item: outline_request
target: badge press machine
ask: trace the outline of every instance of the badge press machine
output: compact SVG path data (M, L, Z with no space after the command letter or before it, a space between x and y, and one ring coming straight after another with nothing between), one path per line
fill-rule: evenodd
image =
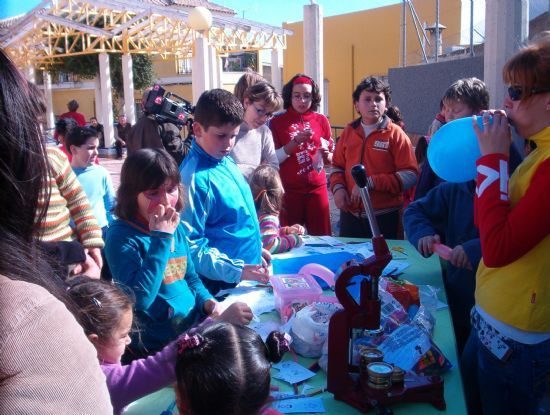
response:
M392 257L384 238L380 233L367 188L367 179L364 165L358 164L353 167L351 172L355 182L360 189L362 201L369 221L373 237L372 242L374 254L360 263L353 261L341 272L335 284L335 293L343 308L332 316L329 324L328 349L328 364L327 383L328 391L334 394L334 399L341 400L363 412L376 408L380 410L391 404L401 402L429 402L438 409L444 410L446 406L443 393L443 379L438 376L421 376L406 371L403 383L391 385L388 389L372 388L365 379L360 380L359 367L352 363L354 333L361 332L368 336L377 336L382 333L380 322L381 304L378 294L379 277ZM368 276L361 281L359 298L357 302L347 289L351 278L357 275Z

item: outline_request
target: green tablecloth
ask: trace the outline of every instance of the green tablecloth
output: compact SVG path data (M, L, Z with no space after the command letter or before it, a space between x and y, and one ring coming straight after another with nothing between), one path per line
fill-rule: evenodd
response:
M445 309L436 312L436 324L433 339L454 367L443 376L445 384L445 398L447 405L446 411L442 412L437 410L429 404L418 403L410 404L397 404L391 407L395 414L422 415L440 413L462 415L467 413L463 393L453 330L449 310ZM441 275L439 258L435 256L427 259L420 256L414 248L406 241L387 241L390 246L398 245L405 248L407 256L406 260L411 264L401 277L419 285L430 285L439 289L439 299L446 302L445 293ZM174 399L173 389L166 388L139 400L129 406L125 414L140 415L158 415L169 406ZM305 258L281 261L274 255L273 266L275 273L298 271L301 266L314 260L334 270L339 264L334 264L334 260L342 262L340 256L333 257L327 256L315 258ZM334 400L332 394L327 392L321 395L327 414L359 414L360 412L340 401ZM307 384L318 387L326 385L326 373L320 370L314 378L307 380ZM287 384L274 379L272 384L280 387L282 391L290 391L293 389ZM312 359L299 358L299 362L307 368L316 360ZM291 359L292 355L288 354L285 359Z

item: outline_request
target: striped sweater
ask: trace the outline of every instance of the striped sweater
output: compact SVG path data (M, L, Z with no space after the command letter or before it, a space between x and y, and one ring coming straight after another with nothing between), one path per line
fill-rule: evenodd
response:
M261 214L259 217L260 232L263 248L274 254L286 252L295 247L301 246L303 242L302 237L298 234L290 227L280 227L278 216L270 214Z
M47 183L51 190L50 198L45 221L40 225L39 239L46 242L79 240L85 248L102 248L104 245L101 232L85 193L82 189L66 157L60 149L48 146L46 151L49 168L49 175ZM46 204L44 192L42 192L39 199L39 206ZM71 225L75 227L74 231Z

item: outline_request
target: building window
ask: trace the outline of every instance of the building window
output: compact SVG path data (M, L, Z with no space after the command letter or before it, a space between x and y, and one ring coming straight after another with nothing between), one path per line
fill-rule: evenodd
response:
M192 71L192 59L190 58L185 58L181 59L177 59L177 72L179 75L186 74L190 74Z
M59 84L66 83L73 83L78 81L78 80L77 76L71 73L68 73L60 72L58 78L58 82Z
M258 71L258 56L257 52L238 52L236 53L229 53L228 57L223 57L222 60L223 71L230 72L241 72L249 69L254 71Z

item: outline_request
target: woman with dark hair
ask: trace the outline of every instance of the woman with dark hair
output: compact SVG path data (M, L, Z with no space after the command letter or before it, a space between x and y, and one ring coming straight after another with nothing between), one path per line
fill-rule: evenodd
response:
M42 258L37 242L34 237L46 216L47 204L38 204L39 195L44 192L48 168L33 96L27 82L7 56L0 49L0 252L0 307L2 313L0 323L0 414L32 413L38 409L43 414L59 414L60 410L71 413L108 414L112 412L104 377L99 367L93 346L87 340L80 326L67 308L74 310L73 303L68 299L61 281Z
M174 159L164 149L140 149L130 155L122 166L120 187L117 194L116 219L110 226L107 234L105 252L114 280L132 288L136 297L135 310L142 330L139 339L135 337L130 347L131 359L148 355L161 349L179 334L196 323L201 316L210 315L238 323L248 322L252 317L250 309L242 303L235 304L222 313L217 303L206 289L196 272L190 256L184 228L178 213L183 208L183 194L178 167Z
M325 116L317 112L321 98L318 86L312 78L303 74L296 74L283 88L282 94L285 112L271 119L270 125L280 166L280 173L285 192L280 225L289 226L296 224L304 225L310 235L331 235L331 229L326 174L322 163L331 163L332 157L330 150L333 146L329 121Z
M484 414L542 414L548 409L550 384L550 214L550 108L550 37L546 36L521 49L505 63L502 77L509 88L503 104L504 110L483 112L481 129L474 116L473 122L482 155L477 161L477 182L475 206L476 220L481 239L482 260L477 270L475 298L476 302L471 314L472 330L463 355L463 372L466 385L473 386L477 374ZM508 168L511 140L511 125L515 128L519 135L535 142L537 146L517 168L508 181Z

